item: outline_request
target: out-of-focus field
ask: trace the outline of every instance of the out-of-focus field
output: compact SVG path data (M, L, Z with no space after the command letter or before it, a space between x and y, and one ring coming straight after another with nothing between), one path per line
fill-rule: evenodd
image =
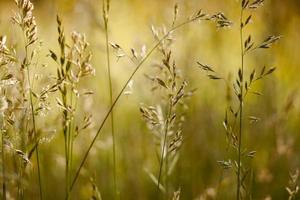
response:
M216 71L227 76L236 72L240 64L239 24L239 4L237 0L111 0L109 23L109 41L118 44L129 53L131 47L139 51L145 44L148 50L153 46L154 42L150 26L168 26L172 23L174 3L178 2L179 8L178 21L182 21L200 8L207 13L223 12L234 23L230 28L218 29L212 23L203 21L192 23L174 32L175 41L171 48L178 67L189 83L189 89L198 88L187 103L186 118L183 127L183 143L179 153L179 160L170 179L172 192L181 187L181 199L213 199L214 193L218 192L218 199L235 199L236 181L234 172L223 171L217 161L226 159L231 155L227 151L226 135L222 124L227 103L226 98L226 86L221 82L209 80L197 65L197 61L214 66ZM251 25L247 29L257 41L261 41L270 34L281 35L282 39L267 52L259 50L247 58L245 68L249 68L266 66L277 67L277 71L255 86L264 95L248 97L245 103L245 123L243 141L244 148L258 151L251 164L253 178L251 186L252 199L270 199L279 200L288 199L286 188L289 184L289 174L300 168L300 53L300 0L267 0L264 6L256 11ZM93 54L92 63L96 71L95 76L85 78L81 87L94 91L94 95L83 99L78 106L79 111L76 115L80 118L86 113L92 113L92 125L77 137L74 144L74 169L77 169L81 160L109 107L109 90L106 64L105 37L102 16L102 0L34 0L39 40L43 41L38 62L46 66L33 71L51 77L56 73L57 66L48 55L50 49L58 52L56 15L59 14L63 21L66 36L74 30L85 33ZM159 100L151 91L151 85L144 75L152 71L153 65L161 60L160 54L154 52L134 78L131 94L122 96L114 109L116 144L116 156L117 186L120 199L156 199L156 187L146 170L150 171L157 175L159 166L152 135L141 116L139 109L141 103L158 104ZM63 199L65 195L65 169L63 137L61 123L61 113L53 97L51 101L51 110L43 117L39 117L38 122L39 129L44 130L49 140L40 145L40 158L44 199ZM113 199L114 193L113 182L112 138L108 120L89 156L72 193L71 199L89 199L92 192L90 177L93 177L103 199ZM14 45L17 50L22 48L23 43L22 34L19 28L11 24L11 17L15 8L14 1L0 0L0 35L7 35L8 42ZM117 59L111 48L111 60L113 87L113 96L116 96L134 69L134 64L126 58ZM32 159L32 172L29 172L26 184L25 199L39 199L35 160ZM262 120L253 124L247 122L247 116L256 116Z

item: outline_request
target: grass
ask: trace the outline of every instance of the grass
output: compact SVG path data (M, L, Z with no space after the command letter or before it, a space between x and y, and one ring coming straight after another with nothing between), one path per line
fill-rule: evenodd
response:
M71 37L71 43L69 44L65 36L64 29L62 25L62 21L59 16L57 16L58 32L58 43L60 47L60 60L56 53L50 50L50 55L55 62L59 65L57 72L56 82L50 87L53 91L57 90L60 92L61 98L56 98L57 104L62 110L63 119L62 122L65 151L65 191L66 195L65 199L70 199L69 193L71 186L72 177L73 149L74 141L79 134L90 126L90 115L84 117L82 124L76 124L75 117L78 102L82 96L79 92L80 80L94 74L94 69L90 63L92 55L88 48L89 45L86 40L85 35L76 32L72 32Z
M88 149L84 155L82 160L77 171L76 172L70 188L71 192L78 178L80 172L87 159L88 156L92 148L95 143L97 138L100 134L101 131L106 121L109 117L113 109L120 98L126 89L128 85L133 78L134 76L142 66L144 63L150 56L160 45L169 35L172 32L180 28L185 25L205 16L200 13L198 13L190 19L172 28L160 39L158 41L154 46L137 65L126 82L123 86L121 90L118 94L116 98L113 102L106 114L104 118L100 124L100 126L96 133L96 135L94 136L92 141L88 147Z
M148 76L151 82L155 83L152 91L163 89L161 98L163 101L159 102L156 107L154 105L141 107L140 110L143 117L147 123L154 137L154 141L158 141L158 149L157 154L159 154L159 169L157 179L152 173L148 172L149 175L153 180L157 187L157 192L158 198L161 190L165 193L164 199L170 199L170 189L169 179L178 161L179 155L179 150L183 142L182 127L184 123L184 115L180 111L182 106L185 105L184 99L191 96L192 92L186 92L185 89L188 83L178 74L180 73L174 61L171 60L171 51L162 47L161 52L163 56L162 62L163 64L157 73L157 75ZM162 177L164 177L164 184L162 184Z
M42 185L40 165L39 152L39 142L37 130L36 126L35 111L33 100L33 95L30 70L31 65L33 56L29 57L29 49L33 44L37 42L37 28L36 24L35 19L32 13L34 8L33 4L29 1L16 1L16 5L17 5L19 9L19 13L14 16L13 20L19 25L23 32L25 44L24 45L25 53L25 57L22 64L22 68L25 68L27 75L27 79L29 90L29 95L28 93L29 98L32 124L33 133L35 140L36 145L34 150L36 154L38 174L38 181L39 185L40 199L43 199ZM32 50L31 53L32 54L35 50Z
M239 101L240 101L239 106L239 127L238 146L238 158L237 163L238 163L237 182L237 200L240 200L241 193L240 195L241 187L241 154L242 145L243 125L243 112L244 92L244 48L243 44L244 40L243 33L243 26L241 25L240 28L240 35L241 55L241 62L240 89L240 94ZM241 9L240 20L239 24L243 24L243 6Z
M106 55L107 59L107 65L109 89L109 98L110 104L109 106L111 107L113 102L113 98L112 79L111 71L110 58L110 54L109 35L108 31L109 25L109 19L110 1L108 0L107 1L103 1L103 7L102 11L103 13L103 17L105 32ZM117 179L116 160L116 144L114 122L114 116L113 111L112 109L110 116L111 116L110 121L111 119L111 128L113 148L113 179L114 181L113 186L114 184L114 190L115 198L116 200L118 195L117 186Z
M242 0L240 3L240 18L238 23L239 25L240 55L240 66L234 83L227 83L231 80L225 80L226 85L233 85L232 92L233 90L238 101L237 105L230 105L226 114L223 124L226 130L227 140L236 152L237 158L232 164L231 160L219 162L224 169L232 168L236 174L236 199L238 200L247 198L251 198L251 192L247 193L251 185L246 185L246 179L251 173L251 166L247 166L245 161L243 165L243 160L251 159L255 157L256 151L251 151L244 149L243 145L244 129L244 109L246 96L251 93L252 87L255 82L264 78L268 75L274 72L276 68L271 68L266 71L266 67L262 68L260 73L257 76L255 68L249 75L249 79L245 80L245 57L250 53L259 49L268 49L275 42L281 38L277 36L268 36L260 45L255 46L250 33L245 41L244 34L245 28L249 26L252 15L250 13L246 19L244 19L245 12L250 12L261 7L264 2L263 0L254 1ZM207 72L210 79L217 80L224 79L219 75L210 66L198 63L201 69ZM259 121L259 117L251 116L249 118L251 122L255 122ZM230 124L227 113L231 113L234 120ZM226 21L226 18L217 16L216 18L225 19ZM238 128L236 131L236 124L238 120ZM242 188L245 192L244 196L242 193ZM233 107L237 107L236 111ZM256 92L255 94L260 94Z
M295 200L299 198L298 159L298 117L297 91L290 95L291 87L280 70L272 66L282 59L282 46L272 48L271 54L266 55L264 51L276 45L281 36L266 36L266 32L284 31L268 25L268 19L281 14L269 12L277 10L266 4L268 15L260 8L267 3L263 0L242 0L238 2L219 2L215 6L211 1L204 5L209 11L219 7L225 11L206 14L201 8L189 15L192 3L176 3L173 9L169 2L150 1L141 3L125 1L102 0L102 12L94 2L84 1L76 4L76 12L89 11L90 16L85 15L80 19L70 18L66 11L59 11L63 17L56 16L57 37L52 36L50 18L45 25L40 13L49 9L47 2L39 3L35 9L30 0L15 0L17 10L12 15L11 22L22 30L20 34L13 25L6 30L6 21L0 29L8 36L0 36L0 111L1 141L1 173L0 180L2 184L1 199L127 199L237 199L286 199ZM209 79L221 82L212 85L198 74L195 65L207 74ZM73 31L69 34L69 29L75 26L85 33ZM213 65L198 63L196 59L207 60ZM147 27L151 27L151 31L143 32L141 22ZM126 37L135 42L130 48ZM285 48L292 46L285 37ZM134 18L132 26L124 24ZM90 22L88 26L80 24L81 21ZM288 92L287 102L282 102ZM219 136L225 131L225 139ZM150 21L160 25L149 25ZM283 22L275 21L282 26ZM109 101L105 103L106 95ZM107 137L106 132L112 133Z
M2 196L3 200L6 200L6 174L5 167L6 169L5 162L5 153L4 138L4 134L5 133L1 132L2 136L1 140L2 142L2 163L3 161L2 168L2 175L3 179L2 188Z

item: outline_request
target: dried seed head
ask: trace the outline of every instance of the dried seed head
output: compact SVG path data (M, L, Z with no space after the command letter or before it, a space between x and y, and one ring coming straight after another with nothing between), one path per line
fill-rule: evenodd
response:
M217 23L217 27L220 28L224 28L229 27L234 23L228 19L223 13L219 12L220 13L215 14L210 17L210 20L212 20L216 22Z
M77 32L72 32L71 36L72 40L72 44L71 45L68 53L67 56L68 61L73 64L76 68L71 70L72 76L74 78L76 78L74 80L78 81L80 77L84 77L89 75L93 75L95 74L95 70L92 66L90 62L91 62L92 54L87 48L88 48L89 44L86 40L85 34L81 34ZM69 70L70 68L66 69Z
M34 6L33 5L30 1L31 0L15 0L15 2L19 9L19 12L14 15L12 19L14 23L18 24L22 29L25 34L26 40L26 46L28 46L34 44L37 40L37 27L35 18L33 15Z
M256 9L262 6L264 2L264 0L257 0L253 1L253 2L249 4L247 8L252 9Z
M270 36L266 38L257 48L259 48L266 49L271 47L274 43L280 39L281 39L281 36Z

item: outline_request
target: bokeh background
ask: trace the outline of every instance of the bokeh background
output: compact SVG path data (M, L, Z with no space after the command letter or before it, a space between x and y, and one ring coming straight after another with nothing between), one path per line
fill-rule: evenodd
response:
M236 72L240 64L239 51L239 34L237 22L239 18L239 4L237 0L111 0L110 25L109 35L110 41L116 43L129 52L132 47L139 51L144 44L149 50L154 43L151 31L151 25L169 27L172 22L174 4L178 2L179 8L178 21L182 21L199 9L209 13L223 12L235 24L229 29L217 29L213 23L205 22L195 22L174 33L176 40L172 47L174 59L189 83L189 87L198 89L188 103L187 119L184 125L184 142L180 152L180 158L172 178L173 190L181 188L182 199L208 198L209 194L219 191L219 199L233 199L235 190L235 175L230 172L223 172L216 161L228 158L226 138L222 123L226 106L226 87L222 82L212 81L197 67L197 61L214 66L217 71L228 78ZM255 12L253 22L247 30L257 42L270 35L282 35L282 39L267 51L259 50L246 59L246 68L261 67L265 65L269 67L277 66L277 71L255 87L264 94L259 97L251 96L247 99L245 115L254 115L262 119L258 123L252 124L245 122L244 148L256 150L257 154L252 163L253 172L252 199L288 199L288 194L285 188L289 182L289 173L300 168L300 98L299 88L300 60L299 54L300 48L300 0L267 0L264 6ZM85 80L84 87L94 91L94 96L81 102L79 115L83 113L91 113L93 117L92 127L79 136L75 143L75 166L77 166L109 106L108 80L105 59L105 40L102 16L102 0L34 0L39 38L43 41L39 62L46 65L41 71L48 77L55 73L56 66L47 55L49 49L58 50L57 39L56 15L60 14L67 34L74 30L85 33L93 51L93 65L96 69L96 75ZM139 112L139 107L142 102L159 103L150 90L150 85L142 74L148 73L153 65L161 59L158 53L154 53L134 79L132 94L121 98L115 109L117 148L117 180L120 199L155 199L156 188L146 172L145 168L157 173L158 164L153 143L153 138L146 126ZM53 108L45 118L40 119L40 125L51 132L51 139L41 145L41 159L45 199L64 199L64 149L58 113L58 109L53 100ZM103 199L113 199L112 141L108 122L91 153L72 195L72 199L88 199L92 190L89 177L94 177ZM13 0L0 0L0 33L8 36L9 42L18 46L21 39L21 33L16 26L11 24L10 18L15 8ZM133 64L126 58L118 60L112 54L112 69L114 96L118 93L134 68ZM35 174L32 172L27 184L26 199L38 199L38 191ZM42 73L38 68L36 73Z

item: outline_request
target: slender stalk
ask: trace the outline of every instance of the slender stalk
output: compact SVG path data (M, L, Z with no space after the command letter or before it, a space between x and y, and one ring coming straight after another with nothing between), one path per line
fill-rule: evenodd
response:
M113 102L113 94L112 83L111 68L110 59L109 40L108 29L109 15L109 11L107 8L103 14L103 18L105 27L105 37L106 51L107 65L109 88L109 98L110 107L112 106ZM117 198L117 184L116 165L116 140L115 136L114 119L114 113L112 109L110 116L111 122L112 143L113 147L113 176L114 184L113 182L114 187L114 191L115 199ZM103 9L105 9L105 4L103 1ZM109 4L109 2L106 2L106 4Z
M95 135L86 152L84 155L82 160L76 173L74 177L70 188L68 194L71 192L74 187L75 183L76 183L81 170L86 161L89 154L101 131L111 112L127 87L127 86L132 79L139 70L143 64L147 61L154 51L162 42L164 40L169 36L169 34L183 26L192 22L198 19L199 18L192 18L176 26L171 29L159 40L157 42L136 67L132 73L123 86L121 90L118 94L116 98L113 102L111 106L104 117L103 121L101 122L100 126Z
M69 188L69 143L69 133L68 128L69 130L68 119L68 111L64 110L63 113L64 118L63 125L63 131L65 147L65 184L66 195L66 199L68 199L68 195L67 195ZM63 90L63 92L61 93L64 106L67 107L67 89L66 85L64 85Z
M43 199L42 185L41 174L40 164L37 164L38 172L39 187L40 197L41 200ZM36 155L37 163L40 163L39 152L39 148L37 144Z
M240 105L239 106L239 128L238 147L238 163L237 182L237 188L236 199L239 200L240 200L241 196L241 154L242 144L243 124L243 101L244 97L243 93L244 81L244 56L243 37L243 29L242 25L243 21L243 8L241 8L240 21L240 35L241 55L241 75L240 94L239 101Z
M72 114L72 118L70 123L69 132L69 161L70 159L69 164L69 174L70 172L69 176L68 183L69 185L71 181L71 174L73 167L72 169L73 161L73 153L74 137L74 131L73 133L74 127L74 117ZM73 93L71 93L70 102L72 109L73 107ZM76 110L76 101L75 103L74 110Z
M41 175L40 165L39 152L39 147L38 143L39 141L37 137L36 123L34 111L33 99L32 94L32 90L30 76L30 72L28 60L28 45L26 45L25 48L25 56L26 63L27 77L29 89L30 107L31 108L32 122L34 134L36 138L37 141L35 141L36 143L36 151L35 149L37 162L38 173L39 189L40 195L40 199L42 200L43 198L42 186Z
M70 117L70 121L66 127L67 131L66 146L67 150L66 151L67 155L66 160L67 164L66 169L67 174L66 175L66 194L69 192L67 192L71 183L71 177L73 158L73 154L74 136L74 131L73 133L74 127L74 123L73 114L72 114L68 117ZM75 102L73 102L73 92L70 92L70 106L76 111L77 103L75 98ZM66 195L66 199L68 199L71 197L68 195ZM67 102L65 102L66 104L67 106ZM67 101L67 98L66 99ZM73 105L74 104L74 107Z
M68 173L69 171L68 176L68 180L67 178L68 185L69 187L71 177L70 176L71 171L72 155L72 149L73 139L72 134L73 136L72 129L73 119L71 118L73 118L72 114L71 114L68 125L68 141L67 139L68 145ZM73 92L71 92L69 96L70 96L70 105L73 109Z
M1 155L2 153L2 181L3 179L2 188L2 193L3 197L2 195L3 200L6 200L6 173L5 158L5 149L4 134L3 130L1 130L2 140L2 147L1 151L2 149Z
M161 180L163 164L164 163L164 159L166 156L166 161L167 159L167 152L165 156L165 154L166 150L167 138L169 126L169 120L171 113L172 105L171 107L172 102L170 102L168 108L168 112L166 118L167 116L166 121L166 123L164 133L164 137L162 150L161 155L160 165L158 179L157 188L157 192L159 195L159 188ZM165 171L167 177L167 171L166 172ZM165 169L167 170L167 168Z
M58 40L60 48L60 62L58 72L58 76L61 81L62 82L58 83L63 85L58 87L61 95L63 107L65 108L63 111L63 118L62 125L63 129L62 132L64 137L65 159L65 195L66 193L65 199L68 199L68 195L70 179L69 174L70 164L69 160L70 152L70 137L71 133L70 129L70 125L69 116L70 118L68 107L69 109L68 101L68 97L69 91L66 84L67 78L67 70L66 57L65 46L66 48L65 40L64 29L62 25L62 22L59 16L57 16L58 30L59 35ZM71 94L69 98L72 98Z
M165 190L166 188L165 199L168 200L169 198L169 177L168 173L169 165L169 159L168 155L169 151L168 144L168 137L167 139L165 149L166 154L165 159Z

